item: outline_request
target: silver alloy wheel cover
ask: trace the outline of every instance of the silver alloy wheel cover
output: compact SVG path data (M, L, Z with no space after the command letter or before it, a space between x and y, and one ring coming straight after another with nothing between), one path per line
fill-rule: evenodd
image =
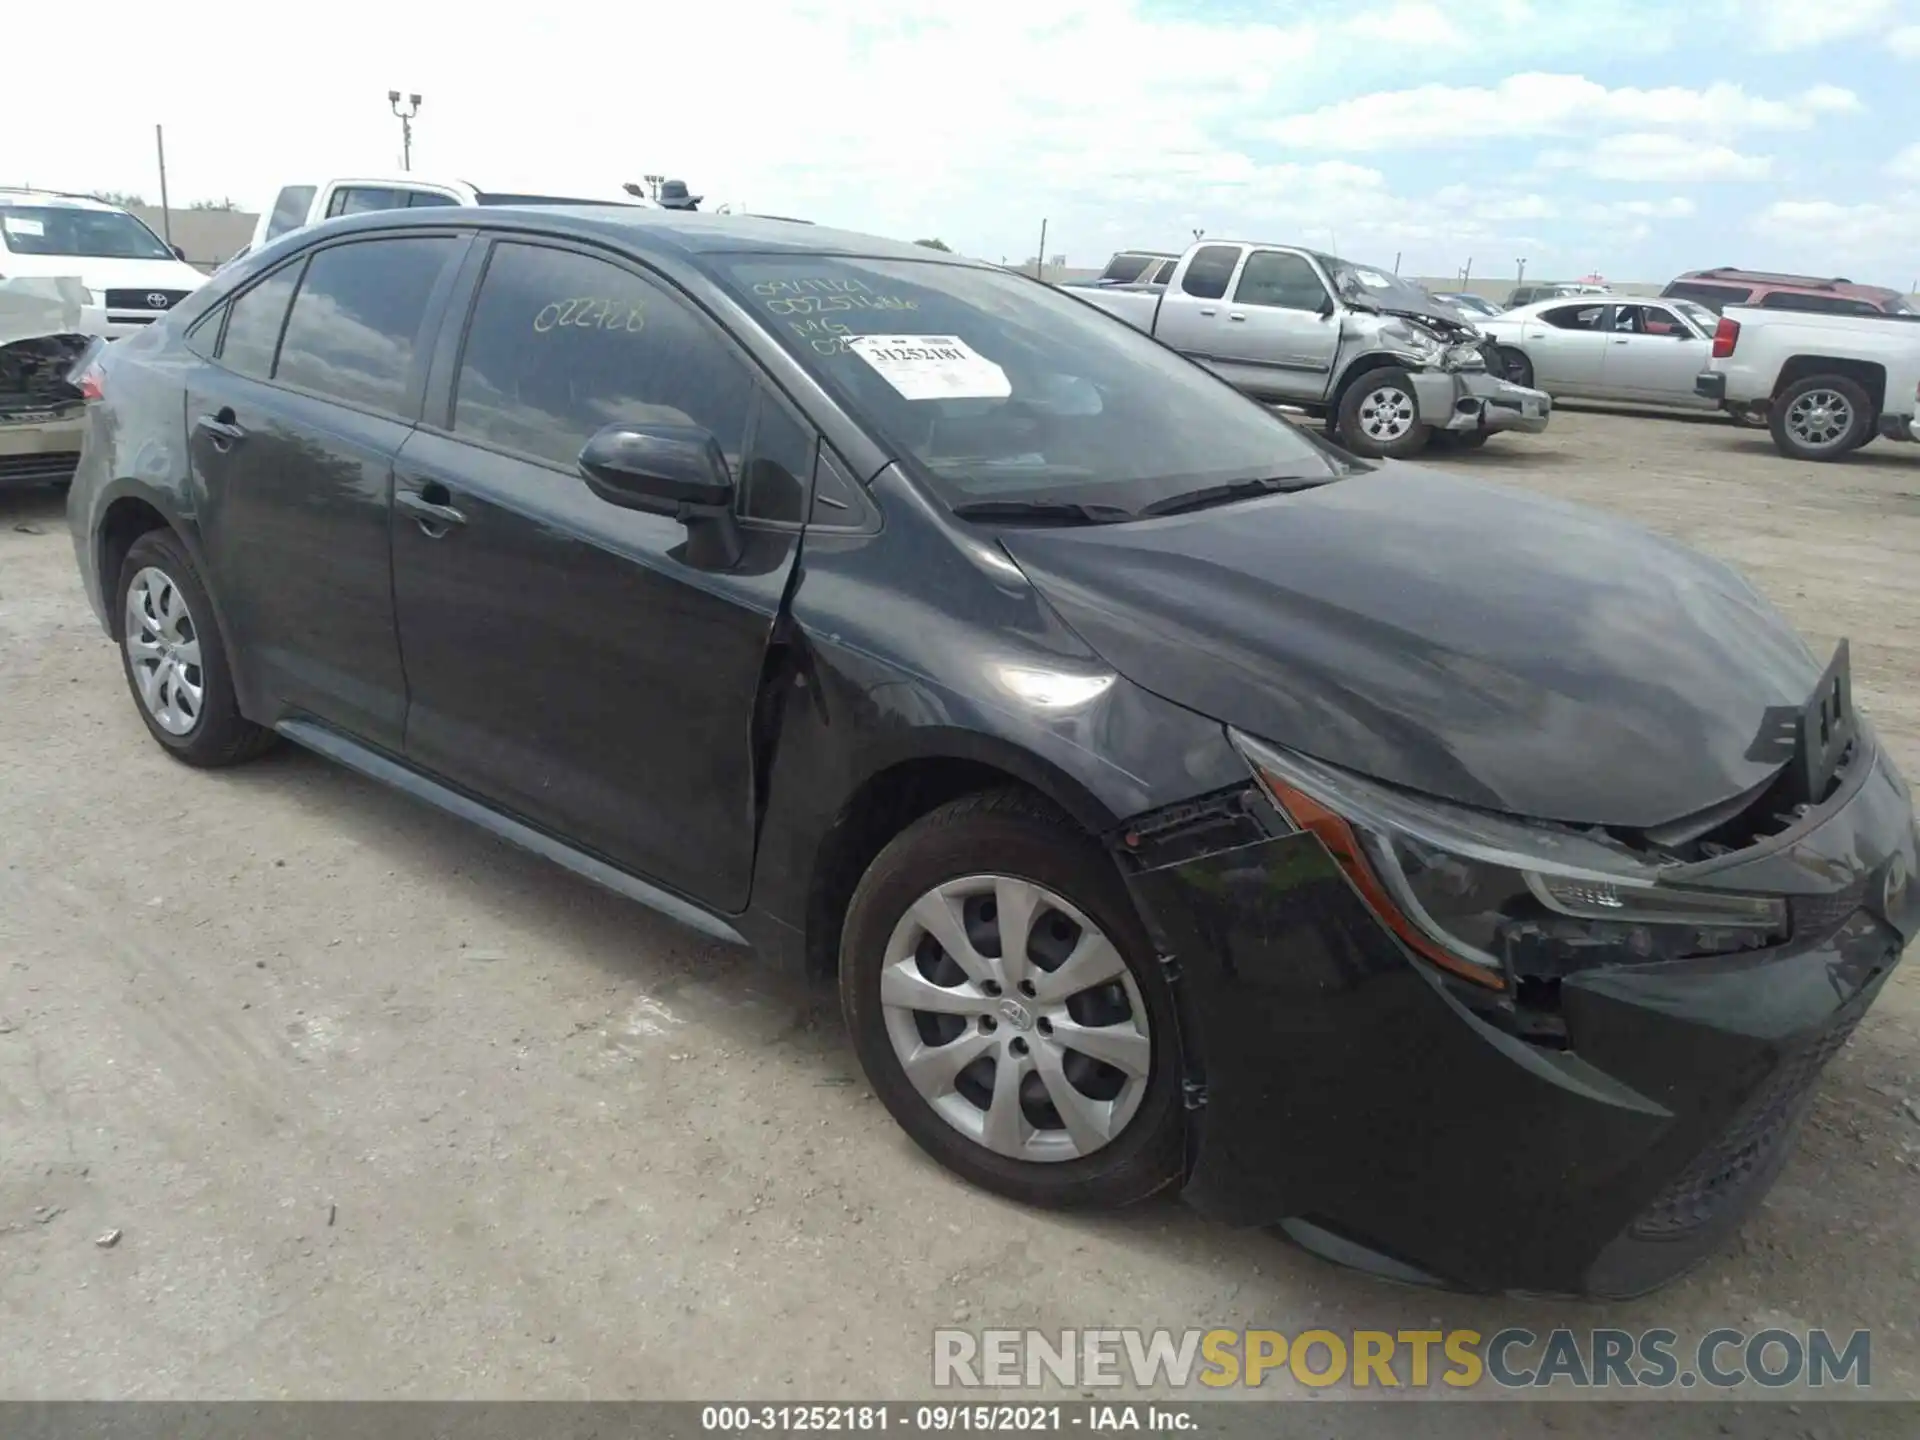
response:
M1399 440L1409 433L1416 420L1416 409L1414 397L1396 384L1376 388L1365 396L1358 407L1358 418L1362 432L1375 441L1389 443Z
M909 1083L948 1125L997 1154L1025 1161L1056 1162L1082 1158L1117 1139L1137 1114L1152 1072L1152 1041L1146 1008L1137 983L1115 946L1084 913L1046 887L1016 877L982 874L958 878L929 890L904 913L889 938L880 978L880 1002L889 1039ZM1055 909L1081 929L1070 956L1051 972L1028 962L1026 945L1034 919ZM1115 980L1124 988L1131 1015L1114 1025L1082 1026L1066 1010L1070 997ZM1075 1088L1063 1067L1069 1049L1114 1066L1127 1077L1113 1100L1099 1101ZM965 898L993 893L1001 935L1001 957L984 956L968 941L960 909ZM915 957L923 938L930 934L968 977L953 988L936 985L921 973ZM1035 1127L1019 1104L1020 1081L1037 1072L1065 1129ZM991 1106L983 1110L955 1087L959 1075L983 1055L995 1060ZM968 1028L943 1045L928 1045L914 1021L915 1011L962 1016ZM1027 998L1019 987L1029 981L1037 993ZM982 986L990 981L1001 993L991 996ZM1026 1055L1017 1054L1015 1040L1025 1042Z
M1784 427L1800 445L1811 450L1828 450L1836 447L1845 439L1853 423L1853 407L1846 396L1834 390L1816 389L1807 391L1792 402L1784 420Z
M162 570L148 566L137 573L127 591L123 638L127 658L141 701L157 726L173 736L187 736L199 722L204 702L204 683L198 626L177 586Z

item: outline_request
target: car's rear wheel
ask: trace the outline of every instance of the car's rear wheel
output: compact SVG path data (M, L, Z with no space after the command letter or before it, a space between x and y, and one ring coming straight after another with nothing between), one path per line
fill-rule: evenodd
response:
M1813 461L1831 461L1859 447L1863 436L1871 435L1874 418L1871 398L1857 382L1843 375L1811 375L1794 382L1769 407L1769 426L1777 448L1785 457Z
M1176 1178L1183 1157L1177 1047L1171 1000L1150 943L1112 862L1071 820L1025 792L1008 790L963 797L917 821L883 849L857 887L844 926L839 979L843 1009L863 1068L883 1103L916 1143L942 1164L981 1186L1026 1203L1063 1207L1111 1207L1143 1199Z
M1507 379L1514 384L1529 388L1534 388L1534 372L1530 361L1526 355L1519 350L1508 347L1499 347L1498 352Z
M1342 446L1354 453L1369 457L1408 458L1424 450L1430 438L1431 428L1419 420L1417 393L1410 375L1400 368L1388 367L1367 371L1350 385L1339 403L1337 431Z
M207 591L185 546L170 532L158 529L136 539L121 568L116 594L123 667L138 711L154 739L175 758L203 768L229 765L250 758L274 743L274 733L248 721L239 712L226 657Z

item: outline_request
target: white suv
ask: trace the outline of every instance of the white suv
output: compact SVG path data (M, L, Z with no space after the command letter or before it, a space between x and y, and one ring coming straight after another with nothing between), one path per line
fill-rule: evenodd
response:
M0 189L0 279L77 279L86 290L81 317L82 333L118 338L135 333L170 310L208 279L134 215L116 206L85 197L24 189Z
M377 211L434 206L616 204L654 208L654 202L622 191L588 198L503 190L485 190L463 181L428 181L410 173L398 176L334 179L311 184L291 184L280 189L272 207L260 216L251 242L240 254L246 254L300 228L333 217Z

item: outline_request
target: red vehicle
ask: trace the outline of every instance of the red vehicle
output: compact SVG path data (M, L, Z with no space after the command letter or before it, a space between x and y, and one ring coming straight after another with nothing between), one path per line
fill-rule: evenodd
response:
M1693 300L1718 313L1731 304L1841 314L1915 314L1906 296L1892 288L1857 284L1844 278L1824 279L1810 276L1750 271L1729 266L1685 273L1664 287L1661 297Z

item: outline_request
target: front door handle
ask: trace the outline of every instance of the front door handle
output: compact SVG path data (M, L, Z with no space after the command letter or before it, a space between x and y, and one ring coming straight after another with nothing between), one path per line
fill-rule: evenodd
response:
M396 506L412 515L423 534L435 539L443 537L451 527L466 524L466 515L451 503L451 495L443 484L429 481L419 490L399 490L394 498Z
M208 435L210 442L217 451L224 453L246 438L247 431L238 424L236 415L231 407L223 407L214 414L203 414L196 419L196 428Z

